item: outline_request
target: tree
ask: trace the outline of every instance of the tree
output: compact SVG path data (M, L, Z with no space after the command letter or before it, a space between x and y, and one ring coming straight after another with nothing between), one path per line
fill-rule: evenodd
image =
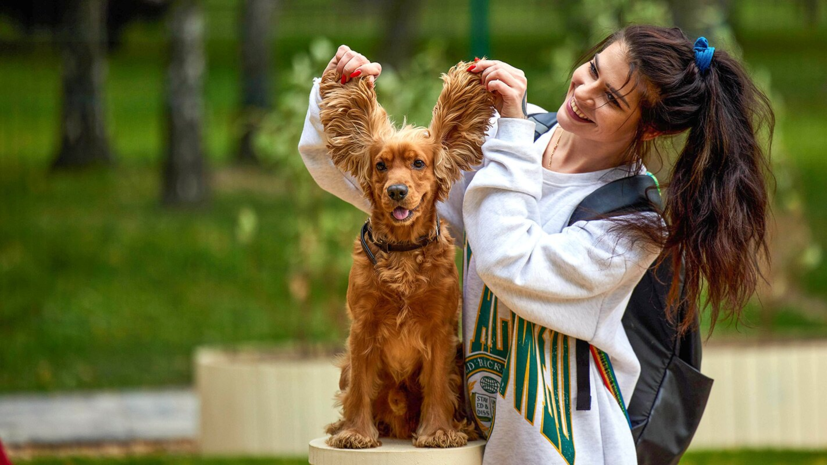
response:
M105 50L105 22L106 0L66 0L65 9L58 37L60 42L62 61L63 105L61 121L61 143L59 151L53 163L53 168L80 167L95 164L110 164L112 159L106 132L102 93L106 71Z
M204 36L204 20L200 0L175 0L172 5L169 20L170 48L170 59L167 71L167 91L165 107L168 124L168 139L167 156L164 168L163 201L165 205L192 206L206 203L209 195L201 132L203 115L203 84L205 69Z
M241 112L242 132L237 161L242 163L259 164L259 158L255 150L254 142L255 136L259 129L264 115L271 106L269 67L269 58L273 12L277 5L277 0L245 0L241 28L242 82L242 108Z

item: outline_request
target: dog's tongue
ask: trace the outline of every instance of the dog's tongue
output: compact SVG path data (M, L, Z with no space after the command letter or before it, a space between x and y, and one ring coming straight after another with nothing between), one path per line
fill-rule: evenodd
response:
M401 207L396 207L393 212L393 216L398 220L402 220L408 217L409 212L410 211Z

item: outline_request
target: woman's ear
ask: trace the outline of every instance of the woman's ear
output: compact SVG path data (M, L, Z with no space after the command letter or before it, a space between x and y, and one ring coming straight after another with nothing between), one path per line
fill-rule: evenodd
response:
M391 136L394 130L384 110L377 102L375 91L367 79L362 77L353 79L342 85L335 69L324 72L320 85L320 92L322 99L320 117L325 134L328 138L327 147L330 152L333 163L339 168L352 174L359 182L366 194L370 191L371 150Z
M658 130L650 126L643 130L642 141L650 141L662 136L666 136L677 135L683 131L666 131Z
M650 141L655 139L660 136L665 134L664 132L653 130L655 129L648 129L644 131L642 138L643 141Z
M481 148L494 111L492 94L481 85L480 76L466 71L472 63L460 62L443 75L443 88L433 112L433 116L429 131L433 143L437 146L435 155L434 172L440 184L438 199L446 198L451 184L459 178L462 170L467 170L482 161Z

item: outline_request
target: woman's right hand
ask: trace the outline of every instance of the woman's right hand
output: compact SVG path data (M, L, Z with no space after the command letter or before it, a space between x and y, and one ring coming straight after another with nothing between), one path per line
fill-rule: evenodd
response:
M372 88L375 80L381 74L382 68L379 63L371 62L361 54L352 50L347 45L341 45L338 49L336 54L331 60L325 69L325 73L334 68L337 73L342 75L341 83L343 84L353 78L360 76L367 76Z

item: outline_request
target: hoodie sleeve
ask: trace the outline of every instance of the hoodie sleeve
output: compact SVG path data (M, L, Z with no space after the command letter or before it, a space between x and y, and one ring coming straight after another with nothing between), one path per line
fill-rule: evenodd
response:
M609 232L611 222L601 220L577 223L557 233L547 233L541 228L538 204L542 191L541 147L532 147L534 125L530 121L503 118L496 136L483 145L485 162L464 193L464 221L467 237L474 254L478 275L494 294L516 314L525 319L574 337L591 342L597 333L600 322L605 320L604 309L624 309L616 299L629 298L612 292L625 284L631 290L658 254L641 244L621 239Z
M333 163L326 147L327 140L320 118L320 109L319 104L321 100L319 89L320 78L315 78L309 99L309 106L299 144L298 149L304 163L312 177L322 189L355 206L366 213L370 213L370 202L363 195L361 188L353 177L337 168Z

